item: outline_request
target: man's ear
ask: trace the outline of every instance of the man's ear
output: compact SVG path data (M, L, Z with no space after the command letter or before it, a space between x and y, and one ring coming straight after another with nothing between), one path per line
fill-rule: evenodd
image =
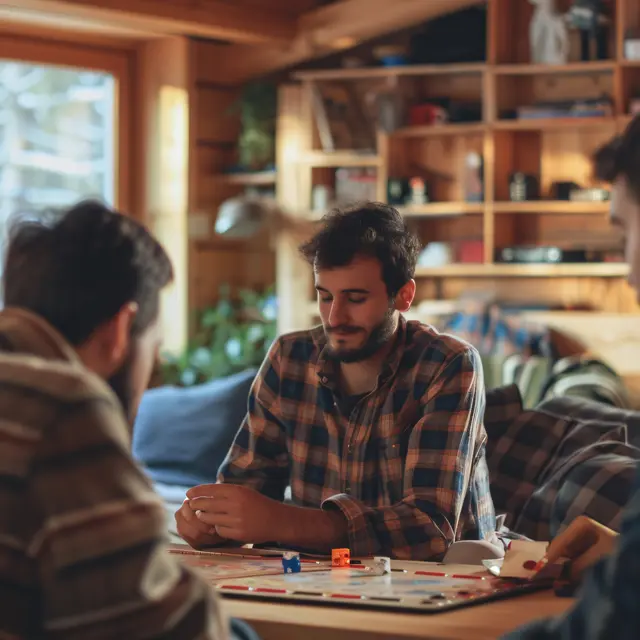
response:
M123 363L128 353L130 344L131 328L138 310L138 304L131 302L122 306L115 316L101 326L97 331L95 337L99 340L105 363L109 365L109 368L116 369Z
M416 284L414 279L411 279L400 289L395 298L394 303L395 309L401 312L407 312L410 308L416 293Z

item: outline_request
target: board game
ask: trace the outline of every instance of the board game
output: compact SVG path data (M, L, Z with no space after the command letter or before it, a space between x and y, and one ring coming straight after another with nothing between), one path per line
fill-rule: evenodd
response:
M551 587L546 580L506 580L492 575L485 569L476 565L451 565L436 563L392 561L391 573L383 575L372 574L366 560L346 568L330 568L329 563L315 560L303 560L301 573L284 574L280 557L262 558L238 555L230 556L222 553L184 552L182 561L193 567L224 597L256 599L295 603L411 611L429 614L513 596Z

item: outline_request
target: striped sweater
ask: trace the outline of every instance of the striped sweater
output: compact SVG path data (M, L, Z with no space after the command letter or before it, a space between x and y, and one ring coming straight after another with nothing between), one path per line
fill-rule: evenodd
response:
M119 402L104 381L84 368L73 349L46 322L23 310L9 309L0 312L0 638L121 638L224 639L227 634L217 603L207 586L173 560L166 551L164 511L150 484L130 456L130 434Z

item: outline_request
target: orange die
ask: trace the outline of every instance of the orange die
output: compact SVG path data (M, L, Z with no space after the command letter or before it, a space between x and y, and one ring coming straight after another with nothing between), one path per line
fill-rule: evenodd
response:
M345 548L341 548L337 549L332 549L332 567L348 567L350 564L350 550Z

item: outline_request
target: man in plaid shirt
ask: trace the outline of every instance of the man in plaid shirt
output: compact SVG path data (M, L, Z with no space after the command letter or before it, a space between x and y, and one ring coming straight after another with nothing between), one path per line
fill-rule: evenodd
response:
M321 230L300 250L314 269L322 326L280 337L273 345L251 389L248 415L221 470L218 484L192 488L176 517L179 534L195 548L230 541L275 544L324 551L348 545L354 555L384 554L395 558L425 560L440 559L452 543L461 539L492 540L496 526L485 457L486 434L483 425L485 397L481 364L477 352L469 344L416 322L407 322L402 315L412 304L417 286L413 278L420 245L396 210L385 205L370 204L327 215ZM286 487L291 488L292 504L283 503Z
M578 518L550 544L547 555L550 562L566 556L572 560L573 577L577 580L588 569L575 606L567 615L559 618L539 621L508 635L505 640L628 640L640 638L640 487L640 470L639 468L634 490L625 512L620 534L584 516ZM640 117L636 117L622 135L600 149L595 156L597 178L612 184L611 221L621 229L625 240L625 257L630 266L629 284L640 291Z

